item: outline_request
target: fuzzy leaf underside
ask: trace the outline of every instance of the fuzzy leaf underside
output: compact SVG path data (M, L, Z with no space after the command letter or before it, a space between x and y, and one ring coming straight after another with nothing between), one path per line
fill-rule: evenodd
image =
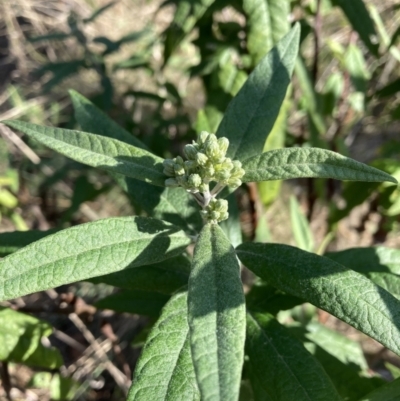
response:
M197 387L190 350L189 337L189 329L187 319L187 292L182 292L173 297L165 306L160 317L151 331L149 335L135 370L133 382L126 401L200 401L200 395Z
M250 357L251 375L250 380L256 380L259 387L259 392L263 390L269 396L267 399L283 401L340 401L341 399L331 381L320 364L303 346L300 341L291 336L285 327L281 326L271 315L256 313L247 313L246 354Z
M330 313L378 341L397 354L400 354L400 302L384 289L374 284L364 276L324 257L309 253L290 246L275 244L246 243L237 247L237 253L241 261L258 276L277 288L287 293L301 298Z
M158 262L181 253L190 242L186 235L178 228L165 222L149 218L135 216L131 217L111 218L84 224L66 229L38 241L0 260L0 300L11 299L31 293L90 278L110 273L124 269Z
M261 153L267 137L277 118L289 84L297 55L300 31L297 24L263 59L254 70L236 96L229 105L216 133L217 137L228 137L230 144L227 156L241 161Z
M397 183L396 179L384 172L331 151L317 148L287 148L285 149L276 149L248 159L243 162L243 167L245 174L241 181L245 182L277 180L299 178L312 177L329 178L341 180L366 181L375 182L387 181Z
M7 120L1 122L10 127L18 130L46 146L78 162L109 171L112 173L118 173L150 183L159 186L164 186L165 177L163 173L162 163L163 159L147 151L114 139L104 137L94 134L78 131L59 128L47 127L15 120Z
M244 353L245 327L245 314L244 297L240 274L240 267L234 250L219 226L215 224L207 224L201 232L195 247L191 274L189 280L188 304L191 350L198 384L201 394L202 401L234 401L238 399Z

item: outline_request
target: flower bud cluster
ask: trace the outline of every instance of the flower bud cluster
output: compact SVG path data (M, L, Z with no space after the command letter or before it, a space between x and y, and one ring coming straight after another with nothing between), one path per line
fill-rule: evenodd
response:
M229 145L229 139L222 137L218 139L215 135L202 131L196 142L186 145L184 149L186 160L179 156L173 159L167 159L163 161L164 170L164 174L170 177L165 182L166 187L176 187L181 186L191 193L205 193L209 191L209 183L213 181L220 187L228 186L236 188L242 184L241 179L244 174L240 161L233 161L225 155Z
M201 211L204 219L209 222L216 223L227 219L229 215L228 214L228 204L227 200L223 199L217 199L213 198L210 202L206 208Z

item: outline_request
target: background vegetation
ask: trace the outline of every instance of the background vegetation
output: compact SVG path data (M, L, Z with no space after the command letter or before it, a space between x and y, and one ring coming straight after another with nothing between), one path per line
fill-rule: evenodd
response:
M400 135L400 8L395 0L374 1L316 0L187 1L123 0L115 2L80 0L15 1L3 0L0 5L0 120L16 118L39 124L72 128L77 127L67 90L73 89L89 98L120 125L140 139L155 153L164 157L175 155L203 129L214 133L228 104L262 56L284 35L296 20L302 24L301 54L284 108L265 146L265 150L290 146L315 146L336 151L384 170L400 179ZM1 343L10 345L0 349L3 399L34 399L120 400L128 389L137 356L148 331L168 297L150 298L144 293L129 302L111 286L89 283L79 283L4 303L0 312L0 328L13 322L12 332L20 333L11 340L8 331L0 332ZM400 198L396 186L373 183L341 183L331 180L309 180L290 181L284 185L277 181L242 186L237 193L241 225L235 246L242 238L290 244L319 253L359 246L383 245L395 248L400 244L399 228ZM0 231L55 230L109 216L140 214L141 210L108 176L65 158L0 126ZM315 324L314 341L324 345L327 359L334 356L355 372L352 378L367 392L371 390L362 377L372 376L380 383L400 376L400 360L380 345L324 312L307 304L279 313L280 322ZM22 245L3 240L0 233L0 257ZM343 356L332 354L332 338L343 342ZM363 394L352 394L341 388L345 400L357 399ZM332 361L330 375L344 368ZM244 270L244 280L249 287L253 277Z

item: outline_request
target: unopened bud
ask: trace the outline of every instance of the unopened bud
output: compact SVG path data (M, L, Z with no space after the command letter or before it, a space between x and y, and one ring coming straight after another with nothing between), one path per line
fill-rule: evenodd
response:
M224 157L226 153L229 146L229 140L227 139L228 138L222 137L218 139L218 145L222 154L223 153Z
M164 168L163 173L168 176L172 177L175 176L174 165L174 161L171 159L165 159L163 162L163 166Z
M188 184L193 188L197 188L202 184L202 180L200 176L201 175L195 174L191 174L188 178Z
M209 133L205 131L201 131L198 137L197 143L201 145L205 143L209 135Z
M184 167L180 164L175 163L174 166L174 171L176 175L181 176L185 174L185 172Z
M186 156L189 160L195 160L196 156L198 152L194 145L189 144L184 147L184 152Z
M189 171L196 168L197 167L197 163L196 162L191 160L188 160L184 162L184 166L187 171Z
M229 179L227 183L228 185L229 186L233 188L238 188L242 183L243 182L239 179L235 178L230 178L232 179Z
M197 162L199 166L204 166L208 161L208 157L203 153L198 152L196 156L196 162Z

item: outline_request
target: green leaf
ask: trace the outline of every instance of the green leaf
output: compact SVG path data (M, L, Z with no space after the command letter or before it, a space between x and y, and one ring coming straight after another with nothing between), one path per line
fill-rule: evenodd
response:
M202 222L198 207L195 201L190 197L186 191L181 188L176 188L172 189L168 188L162 189L145 182L118 174L113 174L119 184L129 195L135 205L138 206L151 216L168 221L185 229L192 232L198 231L202 227ZM70 91L70 95L72 100L75 112L75 117L82 129L88 132L119 140L132 145L145 149L145 145L117 124L86 98L74 91Z
M400 252L399 250L382 247L375 248L357 248L349 249L344 251L328 253L325 256L345 266L362 274L378 285L386 290L400 300Z
M191 350L198 384L200 389L202 401L233 400L238 400L244 352L245 330L245 310L243 289L240 277L240 267L233 248L218 225L212 224L206 224L201 232L195 247L191 275L189 281L188 303Z
M247 320L246 353L249 357L252 375L259 385L268 395L267 399L285 401L301 400L326 401L342 401L329 378L317 360L312 357L298 340L291 336L288 330L282 326L270 315L257 313L247 313Z
M285 294L275 288L274 287L264 283L255 283L246 296L246 305L249 310L259 312L266 312L270 314L275 315L281 311L291 309L298 305L305 303L303 299L290 295Z
M378 56L378 50L379 46L376 42L378 37L372 20L364 3L363 0L334 0L333 3L341 8L354 29L359 35L361 39L369 50L373 55Z
M58 286L118 271L127 267L131 268L157 262L175 256L183 251L190 241L180 229L163 221L142 217L109 218L77 226L64 230L34 243L0 260L0 300L9 299Z
M352 83L356 90L359 92L365 93L367 89L367 84L371 77L371 75L368 70L363 54L360 48L352 44L350 44L347 49L344 58L344 63L347 70L349 72Z
M160 317L150 333L136 367L133 382L128 396L127 401L146 401L153 400L174 401L178 400L193 401L200 401L200 395L198 391L190 352L189 333L187 318L187 292L182 292L173 297L164 308Z
M168 301L170 297L168 295L157 292L144 291L138 290L123 290L108 296L96 302L94 306L101 309L110 309L122 313L126 312L127 313L137 314L149 316L159 316L161 310Z
M148 150L142 142L115 122L102 111L86 98L74 90L70 90L69 92L74 108L74 115L81 128L85 131L106 137L115 139L143 149Z
M289 30L289 25L290 3L288 0L243 0L243 10L247 17L247 21L246 28L248 29L247 40L247 45L249 52L253 59L253 65L257 65L265 55Z
M292 229L296 244L299 248L307 251L312 252L314 248L314 244L313 235L306 217L304 215L300 208L299 204L294 196L291 196L290 201L290 209L291 221Z
M246 159L243 163L243 167L245 174L242 180L244 182L288 179L310 177L329 178L341 180L363 181L378 182L385 181L397 183L396 179L384 172L331 151L317 148L288 148L274 150Z
M235 195L236 194L232 194L227 197L228 205L228 211L229 215L228 219L221 222L220 226L229 240L233 247L235 247L242 243L242 234L240 220L240 213Z
M0 257L3 257L20 249L24 247L49 235L56 233L59 229L49 229L51 230L43 231L36 230L28 231L22 231L8 232L0 233Z
M31 387L49 390L52 401L65 401L74 400L76 394L81 392L80 385L77 381L75 381L68 377L64 377L57 373L49 372L40 372L35 374L34 374L28 386Z
M289 294L297 296L328 312L366 334L378 341L394 352L400 355L400 302L385 290L375 285L365 277L327 258L306 252L290 246L273 244L247 243L240 245L237 249L237 253L242 262L257 275L272 285Z
M6 125L22 132L32 138L58 152L74 160L91 166L100 168L114 173L118 173L163 187L165 179L163 172L162 159L149 152L113 139L89 133L78 131L58 128L46 127L20 121L7 120L1 122Z
M125 269L121 271L98 277L90 279L90 282L97 284L102 283L129 290L139 290L153 292L158 292L164 294L171 294L187 284L190 270L190 262L188 258L182 255L177 256L155 264L136 267L135 269Z
M235 98L230 103L217 131L217 137L227 137L230 141L228 156L235 159L243 160L260 153L269 134L277 118L289 84L295 61L297 56L300 30L299 25L296 25L264 58L254 70Z
M397 379L377 389L365 396L360 399L360 401L400 401L400 379Z
M47 337L52 333L52 329L49 324L34 317L6 308L0 307L0 360L26 364L31 366L44 367L50 369L54 369L60 367L63 362L59 351L51 347L49 348L42 345L42 337Z

